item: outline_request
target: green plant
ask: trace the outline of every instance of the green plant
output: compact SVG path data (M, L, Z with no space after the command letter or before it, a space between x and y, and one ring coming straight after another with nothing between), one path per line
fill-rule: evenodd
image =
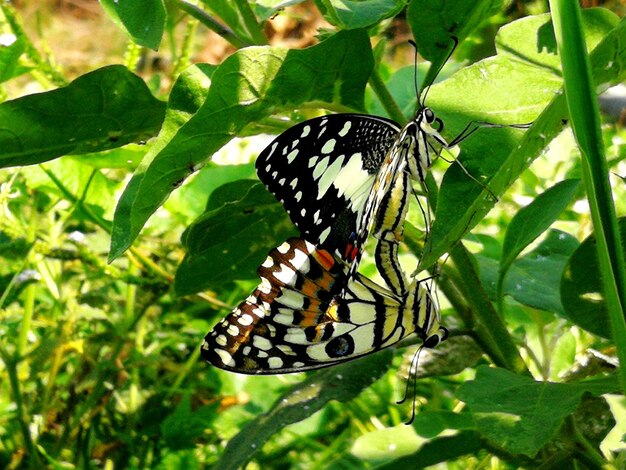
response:
M598 116L597 110L572 104L571 75L560 67L567 21L559 13L555 36L550 16L544 14L513 20L502 2L447 2L436 7L425 1L344 2L320 0L315 4L332 29L321 30L318 43L304 50L270 46L264 31L274 15L297 16L298 6L279 11L274 2L206 1L197 6L178 0L134 3L102 0L102 7L131 37L124 65L107 65L69 80L21 25L19 14L7 3L0 5L0 26L10 44L0 47L0 83L5 90L27 77L49 90L0 103L0 240L0 464L16 467L114 465L121 467L238 467L253 459L260 467L333 466L367 467L447 465L452 468L524 466L545 468L618 466L624 462L619 441L626 408L612 350L623 360L623 280L596 256L593 234L585 240L589 216L572 204L585 198L578 176L595 181L577 161L578 149L563 131L570 118L580 143L579 117ZM408 253L421 253L421 268L429 268L445 254L439 284L446 322L454 336L431 354L421 356L416 391L419 412L411 428L404 425L411 408L393 404L415 347L411 343L304 377L238 377L197 362L202 335L257 285L256 268L270 249L295 232L282 208L255 179L252 164L214 164L211 157L236 137L244 138L235 153L254 156L261 149L245 147L259 133L278 133L293 123L323 112L364 111L404 121L414 113L413 64L395 65L389 50L412 51L391 41L394 21L409 24L421 55L432 63L424 79L428 82L447 58L453 34L461 44L428 92L426 102L445 123L445 136L451 141L472 119L500 124L534 123L529 129L483 128L464 141L458 158L486 187L467 177L459 165L439 161L428 181L428 196L435 209L434 224L425 246L417 212L410 214L405 236ZM573 36L589 50L589 70L596 85L624 81L626 24L607 9L582 10L581 27ZM237 49L217 66L189 63L201 28L216 31ZM612 172L623 173L624 148L609 144L624 136L620 128L606 123L593 137L598 156ZM132 72L144 48L159 48L170 51L171 70L144 79ZM622 262L617 235L603 252L614 267ZM604 297L601 278L615 280L615 295ZM626 223L607 212L616 234ZM606 209L611 195L604 193L595 206ZM613 191L622 196L624 183L615 178ZM373 262L365 260L363 271L374 274ZM172 78L170 89L157 87ZM617 196L617 214L625 211Z

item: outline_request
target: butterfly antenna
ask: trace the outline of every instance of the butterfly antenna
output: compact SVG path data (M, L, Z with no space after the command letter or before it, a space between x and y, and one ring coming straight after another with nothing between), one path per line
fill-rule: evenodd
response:
M421 104L426 102L427 95L429 91L432 84L433 84L443 68L450 58L456 49L459 43L459 39L455 36L451 36L452 42L453 40L453 45L449 52L444 61L442 61L435 73L430 83L424 86L424 97L420 100Z
M409 39L408 41L414 49L414 86L415 92L417 99L419 108L423 108L423 104L420 99L420 96L418 80L418 53L417 44L413 40Z
M406 399L408 395L409 386L412 386L412 410L410 419L404 424L411 425L415 419L416 413L416 401L417 379L417 365L419 360L419 356L424 346L420 346L413 356L411 360L407 382L405 390L405 395L403 399L398 404L403 403Z

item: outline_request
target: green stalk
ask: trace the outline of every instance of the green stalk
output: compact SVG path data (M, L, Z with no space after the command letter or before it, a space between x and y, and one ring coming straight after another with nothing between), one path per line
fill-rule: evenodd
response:
M248 43L240 38L231 30L217 21L205 11L197 6L182 0L172 0L172 4L174 5L194 18L209 29L217 33L234 46L239 49L240 48L253 45Z
M577 0L550 0L555 32L562 64L565 92L572 128L581 152L581 164L584 182L591 212L606 303L618 356L620 363L620 377L622 389L626 391L626 324L624 308L626 304L626 270L612 193L609 182L608 169L601 132L599 110L592 78L589 57L587 53L582 30L580 9Z
M528 374L528 371L510 334L501 318L495 310L491 302L488 298L481 284L472 259L469 253L460 241L450 253L450 257L458 274L458 286L472 311L475 323L473 328L480 343L488 345L497 352L497 356L491 358L502 360L506 368L519 374Z
M399 123L404 124L406 120L400 108L391 95L384 83L377 69L374 69L371 74L368 82L377 96L380 100L386 112L388 113L389 117Z
M32 468L40 468L39 454L31 437L28 425L28 417L24 408L17 368L17 362L8 353L4 348L0 346L0 357L4 363L9 377L10 385L15 405L15 415L20 427L25 446Z

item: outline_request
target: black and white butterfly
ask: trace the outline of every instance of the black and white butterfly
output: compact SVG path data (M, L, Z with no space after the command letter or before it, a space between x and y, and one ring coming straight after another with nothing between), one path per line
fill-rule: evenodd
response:
M314 118L295 125L277 137L257 158L256 167L259 178L284 206L292 221L301 232L301 236L318 246L331 252L349 265L348 278L355 278L363 246L370 232L380 240L377 250L377 263L379 271L391 289L398 295L404 294L408 287L397 261L397 250L410 195L410 179L422 182L440 148L450 147L440 133L444 125L429 108L421 106L415 117L404 127L387 118L358 114L336 114Z
M335 365L388 347L415 332L422 339L424 347L433 348L448 337L447 329L441 327L437 304L431 293L431 280L422 281L414 280L405 295L400 297L358 273L350 280L347 275L348 266L330 252L299 238L291 238L270 252L266 260L258 269L261 282L248 298L242 302L207 334L201 350L204 359L215 366L229 371L247 374L278 374L304 371Z

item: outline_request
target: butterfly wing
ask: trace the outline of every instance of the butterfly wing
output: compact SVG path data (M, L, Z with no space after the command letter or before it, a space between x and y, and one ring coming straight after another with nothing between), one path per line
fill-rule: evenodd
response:
M292 221L298 228L304 238L351 263L356 259L360 246L355 246L355 240L361 241L368 236L361 233L367 226L360 221L382 163L400 131L398 124L388 119L368 115L350 114L336 114L311 119L293 126L277 137L257 158L256 167L259 178L284 206Z
M248 298L238 306L206 336L201 355L210 363L223 369L246 374L274 374L304 371L329 366L362 356L391 345L415 331L415 323L412 311L406 311L404 300L360 275L350 282L343 298L336 296L346 285L346 265L331 254L301 239L293 238L272 251L258 271L262 282Z

